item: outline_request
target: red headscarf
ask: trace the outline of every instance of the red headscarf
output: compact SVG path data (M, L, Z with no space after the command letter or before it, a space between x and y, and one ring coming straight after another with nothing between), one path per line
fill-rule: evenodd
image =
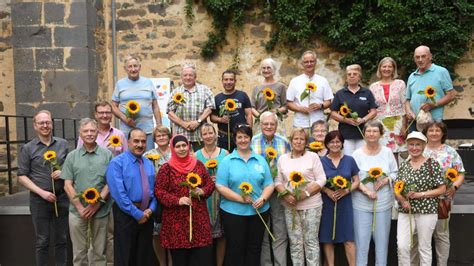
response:
M176 135L171 139L170 143L172 148L171 149L171 157L168 163L171 167L177 171L182 174L187 174L193 171L195 167L197 162L196 158L190 155L190 151L191 147L189 142L187 138L185 136L181 135ZM186 157L182 158L178 157L174 149L175 145L179 142L180 142L183 141L187 143L188 147L188 149Z

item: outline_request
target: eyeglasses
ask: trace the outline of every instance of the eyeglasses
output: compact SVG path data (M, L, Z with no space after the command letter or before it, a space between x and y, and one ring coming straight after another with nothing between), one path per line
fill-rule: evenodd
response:
M113 113L111 112L97 112L98 115L110 115Z
M303 61L303 64L313 64L317 61L313 60L306 60L308 61Z
M45 126L52 125L52 122L50 121L42 121L38 122L34 122L38 125L41 126Z

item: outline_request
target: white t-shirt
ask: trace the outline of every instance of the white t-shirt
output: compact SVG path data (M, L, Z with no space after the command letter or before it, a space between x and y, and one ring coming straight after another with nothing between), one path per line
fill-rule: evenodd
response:
M296 77L291 80L287 92L287 100L298 104L307 107L311 104L314 103L322 104L324 101L333 99L334 97L332 90L326 78L316 74L314 74L311 78L305 74L303 74ZM318 120L325 120L325 118L323 110L316 110L310 113L311 118L309 118L309 115L298 112L295 112L295 118L294 116L293 126L296 127L308 128L314 122ZM313 82L317 87L316 92L311 92L310 96L306 97L303 101L300 101L300 97L302 93L306 88L306 83Z

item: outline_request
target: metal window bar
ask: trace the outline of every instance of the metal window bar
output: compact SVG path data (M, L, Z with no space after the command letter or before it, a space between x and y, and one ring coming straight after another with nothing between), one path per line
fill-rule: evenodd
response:
M5 115L0 115L0 121L4 119L5 132L2 133L5 137L5 140L0 139L0 148L4 145L6 146L6 168L2 165L0 165L0 173L7 173L8 177L8 193L13 194L13 173L18 170L18 167L13 164L14 160L12 154L12 145L24 144L31 140L34 136L29 139L29 126L32 126L32 122L33 116ZM77 143L78 136L77 129L77 124L80 119L68 118L63 118L53 117L53 136L61 135L61 137L67 140L73 148ZM17 129L15 129L17 137L16 140L12 140L10 134L12 119L16 119L17 125ZM72 132L66 131L67 121L71 121L72 125ZM61 129L60 135L56 131L57 127L56 126L59 122ZM22 130L17 124L22 124ZM21 129L23 135L17 130ZM19 152L18 148L17 152Z

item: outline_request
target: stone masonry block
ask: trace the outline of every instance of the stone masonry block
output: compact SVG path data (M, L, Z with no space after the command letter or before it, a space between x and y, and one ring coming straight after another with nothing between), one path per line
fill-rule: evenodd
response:
M42 3L38 2L14 2L12 5L11 16L12 14L12 21L14 26L29 25L40 25L41 20Z
M70 52L70 56L66 60L66 68L70 69L81 70L87 70L89 67L89 49L85 48L71 48Z
M116 19L116 30L118 31L122 31L129 30L133 29L134 25L132 22L126 20L122 20L118 19L117 21Z
M15 48L13 49L13 53L14 67L15 71L31 71L35 69L35 64L33 52L33 49L25 48L27 49Z
M150 13L154 13L158 14L163 17L167 16L166 15L166 9L165 5L157 4L152 4L148 5L148 10Z
M41 86L41 72L37 71L16 71L14 79L15 81L15 99L17 103L23 103L39 102L43 100L42 95L40 90Z
M65 8L64 4L60 3L45 3L44 5L44 9L45 23L63 24L64 22L65 12Z
M54 102L71 101L79 102L82 101L87 101L89 98L89 78L90 76L88 71L47 71L44 76L44 81L46 86L45 97L47 99Z
M52 43L51 32L52 29L38 26L20 26L18 27L14 26L12 33L12 43L14 47L50 47Z
M69 24L74 25L87 25L87 2L89 1L75 1L77 2L72 2L70 8L70 14L67 20Z
M35 55L36 59L36 69L63 69L64 51L64 49L60 48L58 49L36 49Z
M142 9L122 9L117 12L117 14L119 17L136 16L142 17L146 15L146 11Z
M72 28L60 27L56 27L54 30L54 42L57 47L87 47L88 43L88 35L86 26L77 26Z

